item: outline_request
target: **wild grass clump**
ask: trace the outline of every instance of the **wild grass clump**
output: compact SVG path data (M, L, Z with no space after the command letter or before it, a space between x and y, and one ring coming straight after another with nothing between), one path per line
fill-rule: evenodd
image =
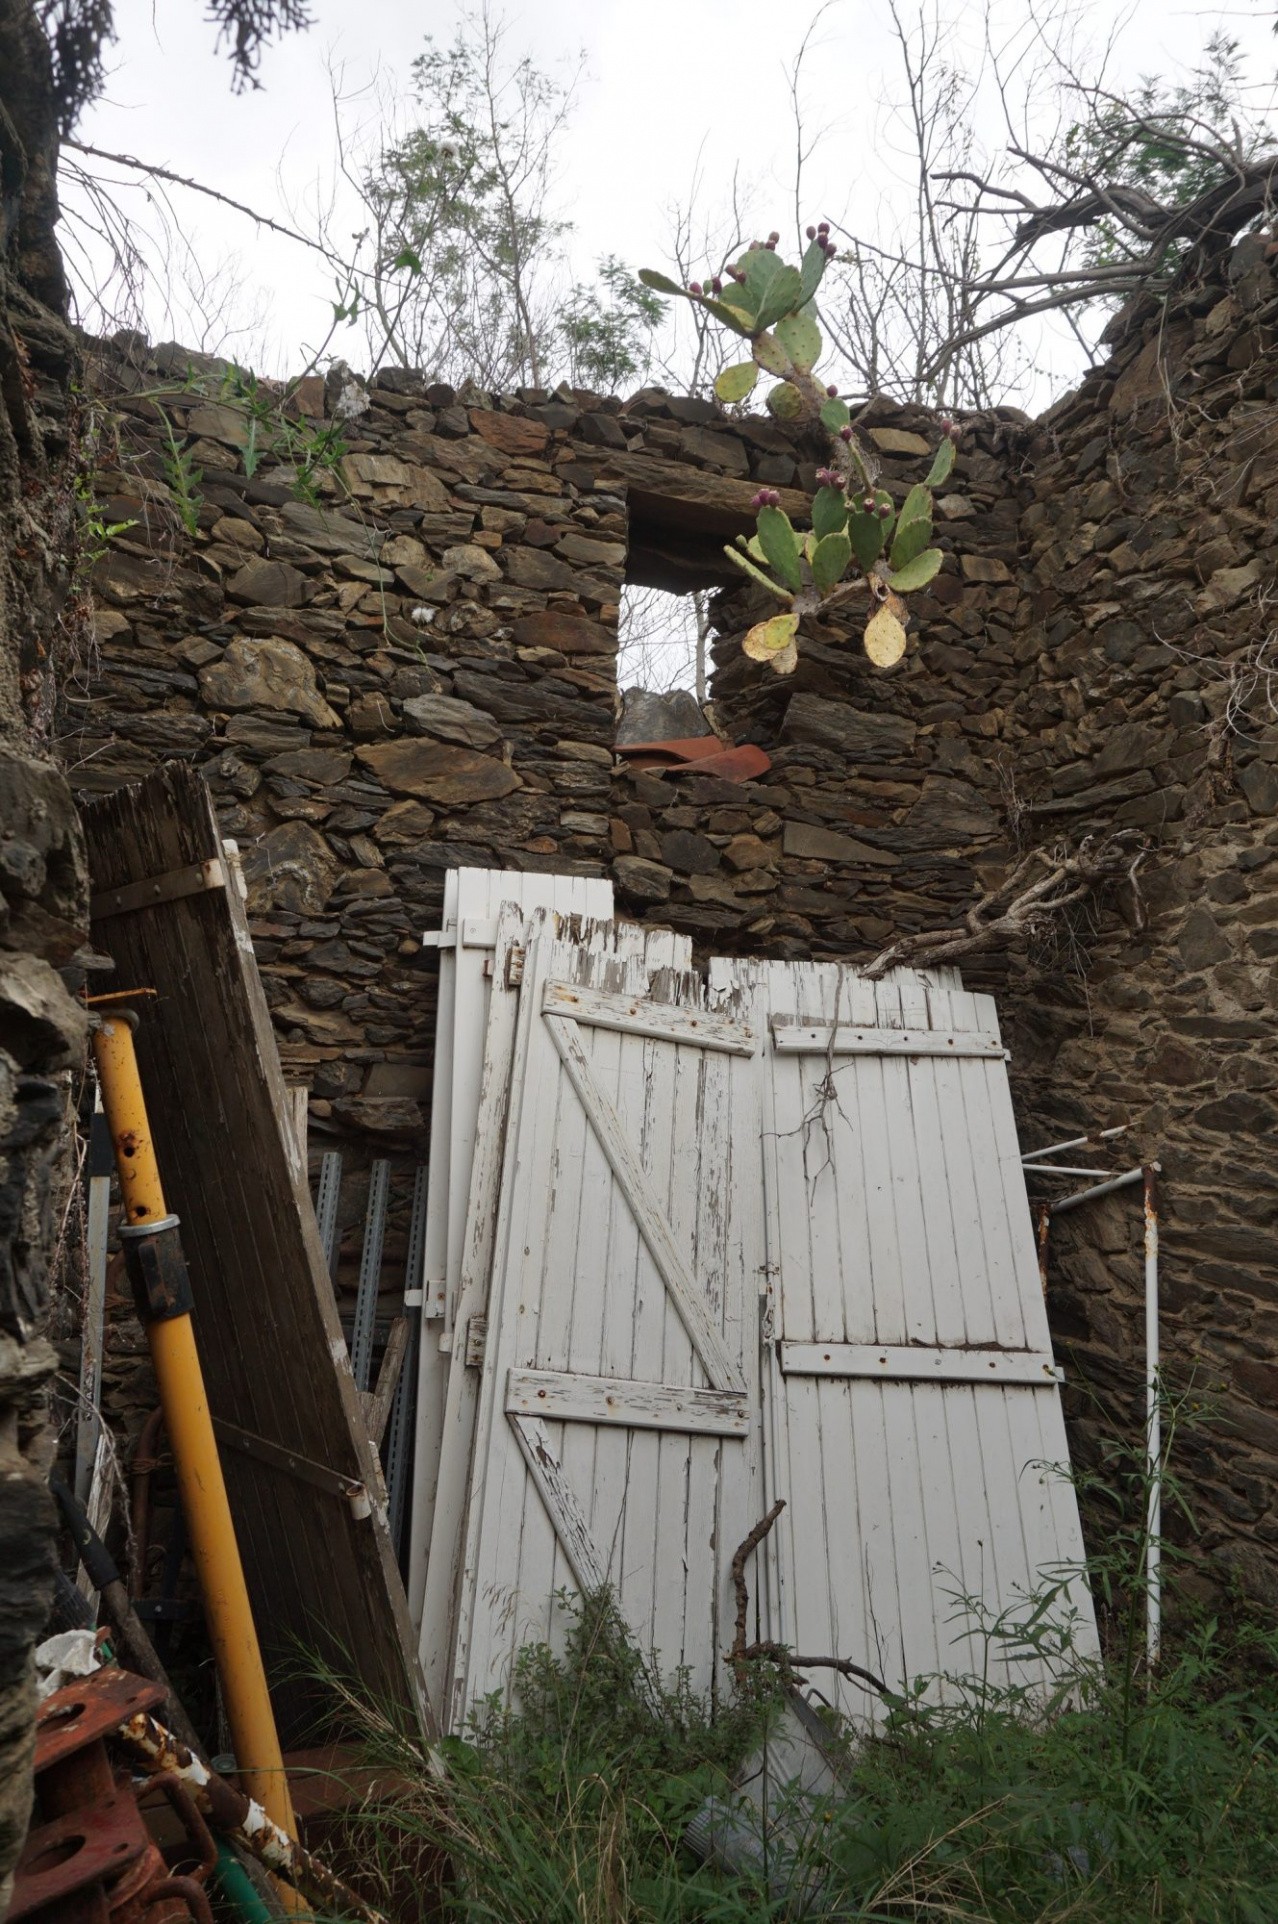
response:
M954 1596L951 1626L986 1655L972 1675L922 1678L881 1705L874 1736L824 1719L836 1773L818 1793L793 1789L770 1802L766 1821L740 1796L797 1680L776 1662L725 1663L716 1701L702 1700L682 1674L667 1682L631 1641L609 1593L563 1601L566 1629L558 1647L529 1646L518 1658L511 1706L496 1697L481 1707L465 1740L449 1739L429 1756L385 1719L362 1714L374 1762L394 1773L392 1793L361 1811L353 1841L363 1863L378 1862L394 1917L436 1916L457 1924L756 1924L788 1918L1000 1924L1269 1924L1278 1922L1278 1627L1241 1612L1221 1619L1179 1607L1158 1664L1149 1664L1143 1638L1148 1480L1138 1457L1112 1486L1114 1508L1106 1546L1087 1571L1108 1632L1106 1663L1082 1654L1069 1571L993 1617L976 1598ZM713 1861L700 1863L683 1834L710 1799L716 1812ZM1051 1689L1024 1683L1036 1667ZM1172 1478L1163 1492L1184 1508Z

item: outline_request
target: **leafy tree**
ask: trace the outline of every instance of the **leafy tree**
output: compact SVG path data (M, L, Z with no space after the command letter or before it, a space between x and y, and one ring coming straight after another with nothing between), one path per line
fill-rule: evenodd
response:
M563 249L571 224L555 212L555 172L560 141L573 109L575 84L542 72L529 57L508 55L506 26L485 9L464 16L454 41L446 47L430 40L412 67L418 125L353 173L369 218L350 280L347 313L364 319L375 364L388 359L500 390L527 384L541 386L562 376L611 388L645 370L649 337L665 308L612 256L601 262L594 281L572 282Z

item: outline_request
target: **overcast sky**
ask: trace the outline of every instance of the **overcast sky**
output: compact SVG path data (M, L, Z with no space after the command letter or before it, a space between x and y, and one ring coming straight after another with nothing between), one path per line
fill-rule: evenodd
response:
M561 164L562 209L574 221L573 255L583 272L604 251L638 265L660 260L672 201L686 198L700 156L707 207L723 200L735 165L752 185L760 225L787 226L793 139L786 74L812 13L807 0L788 7L777 0L506 0L511 37L544 68L568 74L584 55L585 69ZM411 61L429 32L446 40L456 26L456 8L442 0L313 0L314 27L267 50L261 91L235 96L197 0L115 0L119 36L105 98L84 117L81 139L173 168L282 219L328 191L335 166L329 67L341 71L352 125L371 112L374 76L406 91ZM809 172L812 217L849 213L863 236L892 230L901 143L891 118L903 95L886 0L833 0L821 23L804 85L809 125L826 129ZM262 316L232 348L271 374L295 369L326 328L333 277L316 256L195 195L175 188L172 202L203 271L214 274L231 256L240 286L228 318L235 323ZM1119 32L1110 76L1124 82L1141 73L1182 74L1216 25L1245 41L1257 83L1271 80L1275 57L1271 6L1258 4L1216 13L1161 0L1132 0ZM1100 44L1113 29L1114 10L1102 0L1082 0L1076 8L1075 45ZM157 288L148 295L148 327L155 339L176 332L195 345L201 321L189 311L167 316ZM951 0L959 61L977 61L983 8ZM1005 7L1004 37L1024 34L1025 0L994 0ZM983 132L992 145L1004 138L992 100L984 110ZM1056 103L1038 100L1030 109L1050 118ZM1071 376L1070 354L1062 348L1061 371Z

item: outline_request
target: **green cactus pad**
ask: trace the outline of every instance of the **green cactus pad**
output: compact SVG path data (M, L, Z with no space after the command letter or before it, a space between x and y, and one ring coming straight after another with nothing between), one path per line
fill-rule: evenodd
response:
M791 591L797 593L802 585L799 543L788 517L780 508L764 507L758 511L757 522L758 538L769 565Z
M829 433L836 434L844 426L848 424L850 417L848 408L841 399L831 398L825 402L820 411L820 421Z
M719 400L728 405L737 404L745 400L752 391L757 381L759 369L753 360L730 366L722 370L714 382L714 391Z
M783 265L769 283L765 297L758 310L758 326L769 327L795 310L801 302L801 280L798 270L788 265Z
M898 516L898 526L903 528L909 522L921 519L930 521L932 516L932 496L929 487L924 483L911 488L903 503Z
M835 488L821 487L814 496L812 513L813 527L818 538L844 530L848 516L847 503L841 491Z
M819 286L827 265L824 248L815 240L810 243L803 256L801 266L800 306L806 305L813 297Z
M882 553L885 539L885 525L876 515L858 513L849 515L847 530L853 551L861 568L867 573Z
M927 548L913 558L898 572L893 572L890 578L892 588L901 593L908 593L924 587L934 579L942 565L943 555L939 549Z
M645 269L638 270L638 278L643 285L657 292L688 299L688 290L675 282L668 276L655 270Z
M930 489L941 485L949 475L954 465L956 450L954 442L947 435L938 448L925 483Z
M817 542L811 556L811 568L814 584L822 594L828 593L841 579L852 556L852 544L847 532L836 532L825 535Z
M738 282L729 280L724 285L719 298L723 304L738 310L747 318L753 320L757 310L757 298L748 287Z
M765 332L754 335L752 349L756 362L768 372L782 378L788 375L791 370L789 359L772 335Z
M776 323L776 338L797 369L806 372L811 370L821 353L822 339L815 320L806 311L785 316Z
M788 381L779 384L771 389L766 398L766 406L776 419L784 421L794 421L802 418L804 410L802 394L798 388Z
M735 332L747 337L754 332L756 323L748 316L720 300L708 297L702 297L699 303L707 311Z
M903 569L928 547L932 533L932 524L930 515L900 521L891 549L890 566L894 571Z
M727 546L724 550L725 555L741 570L777 598L790 605L792 598L791 593L773 580L745 554L733 547Z

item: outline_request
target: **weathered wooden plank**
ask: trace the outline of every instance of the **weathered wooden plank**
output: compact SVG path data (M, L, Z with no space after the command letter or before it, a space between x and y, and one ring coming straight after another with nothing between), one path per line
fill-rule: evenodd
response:
M890 1056L1006 1059L1007 1052L996 1036L952 1030L928 1030L800 1024L784 1018L773 1018L773 1046L782 1054L808 1054L826 1056Z
M641 1235L660 1271L667 1290L714 1388L744 1390L744 1380L738 1365L728 1352L721 1333L712 1320L671 1232L667 1218L613 1106L598 1083L572 1024L559 1015L542 1017L575 1090L603 1146L619 1186L635 1216Z
M741 1436L748 1433L750 1417L745 1394L585 1375L574 1372L512 1370L507 1377L506 1413L531 1414L550 1420L566 1420L695 1434Z
M1000 1386L1014 1384L1053 1388L1065 1379L1049 1353L1040 1352L843 1344L780 1343L781 1368L785 1375L869 1378L947 1383L966 1382Z
M687 1043L710 1050L752 1057L758 1048L757 1035L747 1024L704 1010L655 1001L646 997L629 997L578 984L551 980L546 985L543 1000L543 1013L565 1016L581 1024L661 1040Z
M93 937L116 963L113 986L154 988L143 1009L136 1045L168 1204L179 1215L195 1293L194 1321L212 1412L234 1428L315 1463L371 1494L370 1513L359 1518L347 1500L236 1450L225 1457L226 1481L282 1736L296 1742L314 1722L313 1694L299 1677L298 1649L316 1650L378 1699L390 1700L431 1732L403 1592L386 1528L380 1470L363 1422L301 1158L287 1123L287 1100L275 1040L238 888L201 891L101 923ZM104 892L223 857L207 789L193 770L170 763L142 784L98 801L84 812L94 886Z
M544 1424L536 1417L512 1414L509 1419L521 1451L578 1585L584 1590L601 1590L607 1579L607 1570L595 1545L586 1519L550 1443Z

